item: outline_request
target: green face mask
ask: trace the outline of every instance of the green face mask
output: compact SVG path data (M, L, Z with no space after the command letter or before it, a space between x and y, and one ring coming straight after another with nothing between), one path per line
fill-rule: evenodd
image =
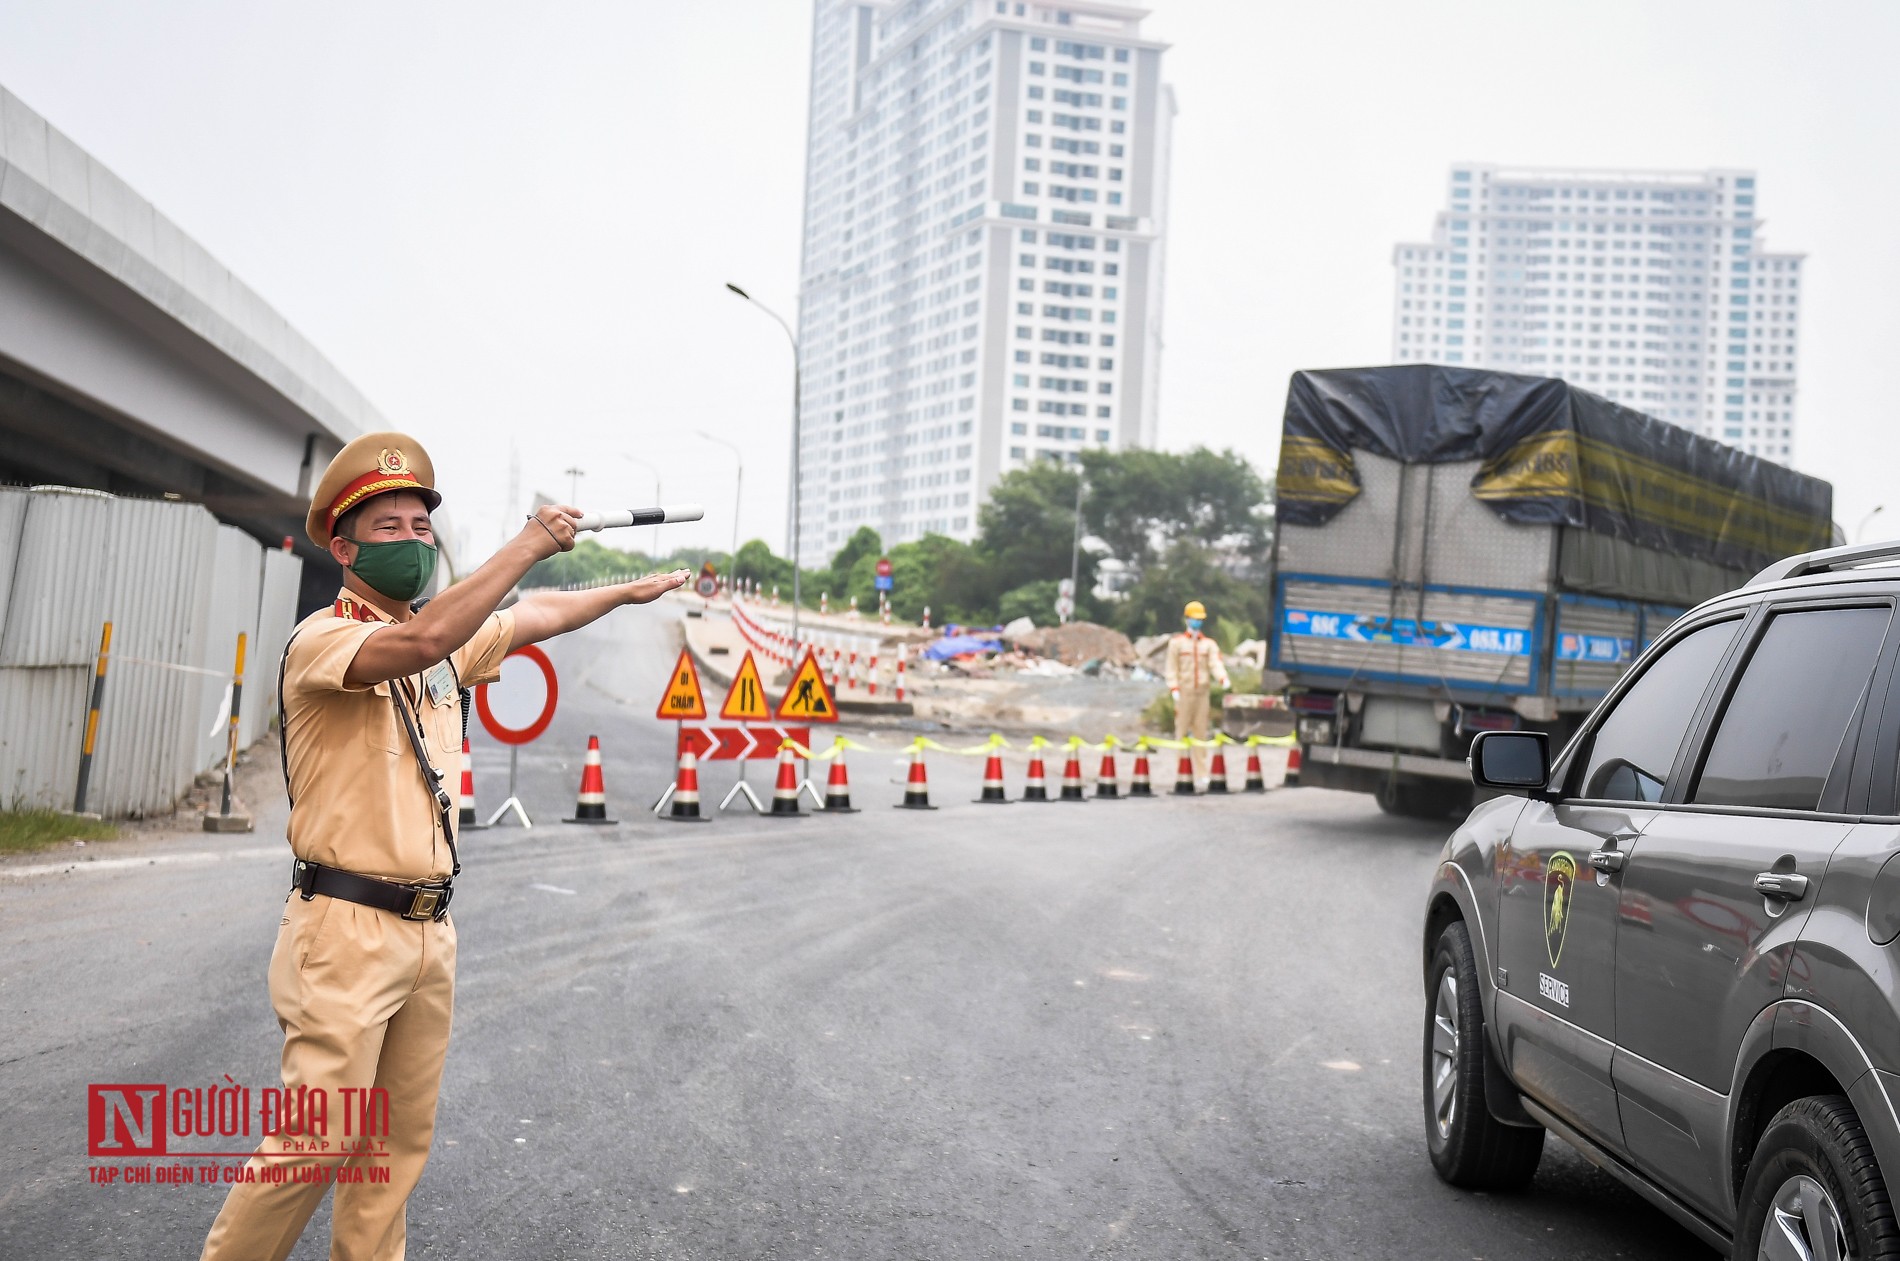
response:
M437 560L437 548L419 538L384 542L351 540L358 548L356 560L348 569L371 588L386 597L405 602L414 600L426 590L433 576Z

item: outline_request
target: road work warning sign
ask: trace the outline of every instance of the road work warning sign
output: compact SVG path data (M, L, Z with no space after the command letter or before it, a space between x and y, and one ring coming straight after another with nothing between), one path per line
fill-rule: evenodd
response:
M838 721L835 703L813 654L807 649L776 711L776 718L785 721L832 723Z
M720 717L724 720L746 722L769 722L772 715L752 653L748 649L720 711Z
M664 720L702 720L708 716L700 681L695 664L686 650L682 650L658 707L657 717Z

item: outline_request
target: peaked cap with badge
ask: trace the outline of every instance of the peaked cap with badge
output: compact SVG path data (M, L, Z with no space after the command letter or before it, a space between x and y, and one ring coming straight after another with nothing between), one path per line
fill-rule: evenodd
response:
M317 547L327 549L334 535L335 522L341 515L376 495L397 491L418 493L432 513L440 505L441 497L434 489L435 478L432 462L420 443L408 435L392 431L365 434L349 442L332 460L317 483L306 519L306 534Z

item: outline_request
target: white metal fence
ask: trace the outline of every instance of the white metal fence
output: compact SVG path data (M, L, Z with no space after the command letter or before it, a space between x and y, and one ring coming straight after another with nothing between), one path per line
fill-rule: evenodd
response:
M247 746L268 730L277 661L293 623L302 561L288 553L268 549L195 504L121 498L85 489L0 489L0 808L71 808L102 624L111 621L114 634L86 807L110 816L138 815L170 809L198 774L222 760L237 633L249 637L239 740Z

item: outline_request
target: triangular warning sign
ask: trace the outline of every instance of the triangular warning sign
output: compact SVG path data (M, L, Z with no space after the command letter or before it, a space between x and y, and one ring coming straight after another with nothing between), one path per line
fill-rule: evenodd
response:
M815 658L808 649L794 674L776 711L777 719L805 722L830 723L838 721L836 706Z
M766 722L771 720L771 710L752 653L748 650L736 675L719 714L722 719L746 722Z
M688 651L683 649L671 674L657 711L657 717L664 720L704 720L708 715L696 667Z

